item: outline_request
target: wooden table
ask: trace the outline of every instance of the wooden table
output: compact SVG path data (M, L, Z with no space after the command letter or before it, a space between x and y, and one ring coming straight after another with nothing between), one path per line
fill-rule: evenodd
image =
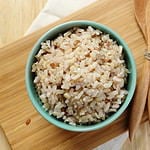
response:
M16 1L8 0L6 1L0 0L0 35L1 33L0 40L0 46L2 46L11 42L17 39L22 36L27 29L31 23L32 21L44 5L44 4L46 1L47 0L42 0L38 1L30 0L25 1L21 0ZM148 124L144 124L139 130L133 143L131 144L127 141L123 148L124 150L129 149L136 149L143 150L148 149L149 146L148 141L150 141L150 135L149 137L150 129ZM36 119L40 119L39 116L37 117L34 118ZM1 101L3 100L1 99L0 99ZM27 15L30 14L32 15ZM18 130L20 129L15 129Z

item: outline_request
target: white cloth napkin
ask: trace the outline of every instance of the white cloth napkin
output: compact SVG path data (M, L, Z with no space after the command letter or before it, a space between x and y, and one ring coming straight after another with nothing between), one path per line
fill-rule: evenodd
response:
M27 31L25 35L30 33L40 28L45 26L58 20L78 10L96 1L97 0L48 0L46 5L45 6L34 21L33 22Z
M34 21L28 30L25 35L26 35L38 29L56 21L84 7L96 1L97 0L48 0L46 5L45 6ZM95 150L120 150L123 144L127 138L128 137L128 133L127 132L123 134L101 145L96 148L93 149ZM100 138L99 140L101 140Z

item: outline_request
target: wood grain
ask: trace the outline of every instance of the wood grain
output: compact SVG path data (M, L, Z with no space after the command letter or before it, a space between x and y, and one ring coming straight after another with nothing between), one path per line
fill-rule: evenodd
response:
M5 137L5 133L1 127L0 128L0 148L3 150L11 150L11 148L9 144L6 136Z
M0 46L10 43L23 36L23 35L27 30L31 24L33 20L38 14L45 4L47 0L23 0L0 0Z
M36 146L36 149L45 149L60 150L67 149L72 150L81 148L85 150L87 149L89 150L95 147L109 139L123 132L127 129L127 125L128 111L123 115L109 127L107 127L101 130L87 133L74 133L62 130L57 128L50 124L41 117L35 110L31 104L29 100L25 89L24 80L24 69L26 62L27 57L33 45L40 36L46 31L53 26L60 23L68 20L85 19L97 21L107 25L111 27L121 35L125 39L132 51L136 60L136 64L138 65L138 73L140 71L143 60L142 54L146 45L134 19L132 8L132 1L128 0L125 0L123 4L121 0L117 0L112 3L111 0L103 0L100 2L98 2L83 10L70 16L31 35L19 40L12 44L7 46L0 49L1 53L0 54L0 80L2 88L0 90L0 123L4 129L10 143L13 149L34 149ZM133 143L131 144L127 142L124 146L124 150L132 148L136 150L137 146L139 150L145 150L146 146L143 148L144 144L148 145L148 140L143 139L142 137L144 133L145 137L149 137L148 132L141 133L143 131L149 131L149 126L147 128L143 128L139 131L141 131ZM13 37L12 32L10 33L5 30L0 29L0 33L1 32L5 33L1 39L2 43L7 43L17 38L23 34L26 30L20 28L20 33ZM19 25L16 22L16 26L9 24L7 27L9 26L15 27ZM26 125L26 121L31 119L30 124ZM143 121L147 119L147 115L144 114ZM36 2L34 0L32 7L34 8ZM7 36L10 34L10 41ZM138 79L140 79L140 73L139 74ZM26 24L29 26L30 22ZM141 149L140 148L140 144L142 145ZM23 6L20 4L21 8ZM29 5L26 7L30 7Z

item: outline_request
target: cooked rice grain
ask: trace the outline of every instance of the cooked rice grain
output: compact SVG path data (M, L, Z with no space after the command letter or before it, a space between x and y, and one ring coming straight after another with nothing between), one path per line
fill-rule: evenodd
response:
M122 46L117 44L109 35L104 33L89 26L89 27L85 29L79 28L75 28L71 29L65 33L60 35L55 39L50 41L50 40L41 43L41 48L36 56L36 61L33 65L31 71L35 73L35 77L34 81L37 92L42 102L45 109L49 114L61 119L66 122L72 125L81 124L87 124L99 122L108 118L110 114L116 112L121 105L124 101L126 96L128 93L124 87L127 80L127 75L129 72L126 67L125 62L123 58L123 50Z

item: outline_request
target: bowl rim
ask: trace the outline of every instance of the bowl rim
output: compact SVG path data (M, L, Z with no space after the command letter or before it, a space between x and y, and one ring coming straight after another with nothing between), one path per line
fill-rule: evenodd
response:
M100 23L94 22L95 21L81 20L77 20L75 21L71 21L60 24L52 28L42 35L39 39L35 44L28 56L27 62L25 70L25 82L27 91L29 98L33 105L40 114L49 122L58 127L66 130L80 132L91 131L99 129L108 125L118 118L121 114L125 111L133 97L136 86L136 80L137 76L136 71L136 67L133 55L126 43L121 37L121 36L110 28ZM42 41L44 41L45 37L47 37L51 33L66 27L67 26L73 26L69 28L71 28L74 26L80 26L82 25L91 26L98 29L107 31L107 33L113 36L115 40L118 40L121 44L126 52L129 58L132 70L132 74L133 78L131 85L131 90L127 96L124 102L119 109L119 110L105 120L101 122L97 123L93 125L87 125L89 126L83 125L78 125L76 126L70 125L61 121L60 121L52 116L49 115L40 105L32 90L31 83L31 78L30 73L31 75L31 69L32 61L35 55L35 51L36 52L40 51L37 48Z

